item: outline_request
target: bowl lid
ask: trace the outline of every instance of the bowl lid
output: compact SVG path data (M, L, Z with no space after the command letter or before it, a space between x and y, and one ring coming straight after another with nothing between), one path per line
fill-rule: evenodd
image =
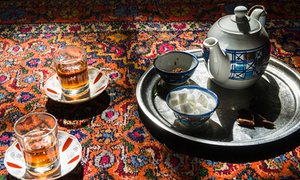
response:
M218 25L221 30L231 34L236 34L240 35L247 34L253 34L261 30L261 26L262 27L259 21L246 15L247 13L247 8L244 6L237 6L234 10L235 15L228 15L223 17L219 19L217 23Z

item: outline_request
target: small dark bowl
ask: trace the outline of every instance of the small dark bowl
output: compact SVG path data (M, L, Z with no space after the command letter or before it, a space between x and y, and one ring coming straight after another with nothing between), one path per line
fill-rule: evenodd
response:
M158 73L165 82L169 84L175 85L179 85L185 83L193 74L195 70L199 63L196 56L193 55L189 53L181 51L172 51L159 56L155 59L153 64L156 69ZM180 71L176 73L176 69Z
M199 127L209 120L212 115L216 110L219 104L218 97L214 92L206 88L200 87L196 85L187 85L185 86L181 86L176 88L169 92L166 98L166 102L169 108L173 111L175 116L177 119L177 126L178 124L181 129L187 130L191 130L195 129ZM201 114L189 114L182 112L180 112L172 107L170 104L170 94L175 91L183 90L185 88L189 90L196 90L201 92L209 96L213 99L215 103L214 107L209 110L211 111Z

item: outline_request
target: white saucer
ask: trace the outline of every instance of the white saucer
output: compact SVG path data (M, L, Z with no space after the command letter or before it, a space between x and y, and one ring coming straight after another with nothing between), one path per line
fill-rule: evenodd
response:
M58 102L70 104L74 104L84 102L90 100L94 98L100 94L106 89L108 82L108 77L102 72L98 69L93 67L89 67L88 69L89 81L89 92L82 96L77 99L70 99L65 97L62 93L61 86L59 82L57 74L55 74L48 79L45 84L44 88L47 96L53 100Z
M66 132L62 131L58 131L59 145L60 158L61 168L60 166L61 171L60 174L50 179L56 179L64 176L73 170L77 165L80 161L82 157L82 147L76 137ZM26 172L25 161L18 142L16 141L7 149L5 155L4 160L4 164L7 169L8 173L15 177L19 179L26 179Z

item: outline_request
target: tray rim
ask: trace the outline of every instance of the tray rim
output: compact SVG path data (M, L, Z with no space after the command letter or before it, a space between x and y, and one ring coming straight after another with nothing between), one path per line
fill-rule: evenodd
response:
M143 102L141 91L143 83L149 73L154 70L154 66L152 64L143 74L140 78L137 85L136 92L136 97L139 109L143 112L147 119L149 119L154 123L161 129L162 129L168 133L170 133L173 135L178 136L188 141L188 140L197 143L206 144L208 145L237 147L252 146L265 144L274 142L275 140L279 140L291 135L297 132L298 131L299 133L300 125L300 121L294 126L289 129L289 131L286 131L286 125L282 128L277 131L276 134L276 139L259 138L251 141L247 141L246 143L240 142L231 142L211 140L199 138L194 136L182 133L170 127L169 127L162 122L153 115ZM296 77L300 82L300 73L298 72L294 69L288 66L286 63L282 62L271 56L270 59L270 63L274 64L273 66L279 67L278 66L282 67L286 69ZM300 113L299 110L297 114L297 111L294 117L300 117ZM197 59L201 62L205 60L202 58ZM295 103L300 104L299 101Z

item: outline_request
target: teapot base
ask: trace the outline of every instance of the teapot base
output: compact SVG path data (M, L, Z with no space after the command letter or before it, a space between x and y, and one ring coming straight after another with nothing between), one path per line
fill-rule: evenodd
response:
M220 86L227 89L244 89L249 87L255 84L256 82L261 76L247 80L237 80L227 79L227 80L222 82L218 81L214 78L210 78L213 82L219 86Z

